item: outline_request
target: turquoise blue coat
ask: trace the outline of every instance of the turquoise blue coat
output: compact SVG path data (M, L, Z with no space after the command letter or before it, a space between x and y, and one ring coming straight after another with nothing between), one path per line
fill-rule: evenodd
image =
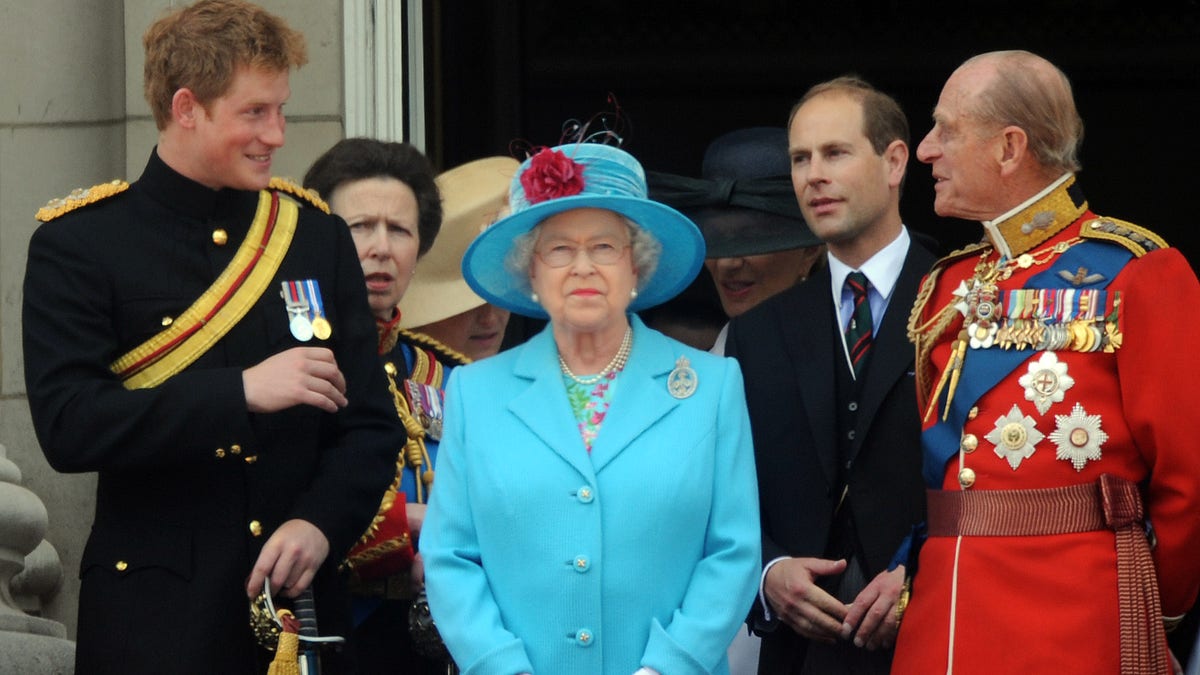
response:
M430 605L439 630L464 675L601 675L629 675L644 665L668 675L727 673L726 648L744 620L757 589L761 561L756 479L741 373L735 361L695 350L649 329L633 316L634 336L629 362L617 378L612 403L590 455L585 450L566 395L550 328L518 348L454 371L447 388L445 428L433 492L421 539ZM680 357L686 357L698 376L694 395L678 400L668 392L667 379Z

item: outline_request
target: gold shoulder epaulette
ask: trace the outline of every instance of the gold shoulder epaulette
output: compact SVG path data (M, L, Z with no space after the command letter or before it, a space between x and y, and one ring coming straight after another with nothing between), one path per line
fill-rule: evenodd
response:
M1154 232L1135 224L1109 217L1098 217L1083 224L1080 233L1080 237L1086 239L1098 239L1110 241L1125 247L1133 253L1135 257L1140 257L1152 251L1170 247L1165 240Z
M992 247L991 243L985 240L977 243L971 244L963 248L953 251L935 262L931 269L941 268L960 259L971 255L977 253L985 248Z
M105 183L99 184L87 189L77 188L66 196L50 200L47 204L37 211L35 216L38 221L48 222L81 207L101 201L129 189L129 183L123 180L118 179Z
M328 205L321 197L317 191L305 188L290 178L272 177L269 182L268 188L274 190L290 194L301 199L308 204L317 208L327 214L331 213Z

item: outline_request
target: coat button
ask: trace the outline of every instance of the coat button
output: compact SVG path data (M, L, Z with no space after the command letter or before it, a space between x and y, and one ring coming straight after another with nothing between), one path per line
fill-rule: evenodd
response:
M576 493L578 501L585 504L590 503L594 500L594 494L591 488L587 486L583 486Z
M976 473L970 468L964 468L959 472L958 479L961 487L967 489L973 486L976 481Z
M244 458L245 463L250 464L254 464L257 460L257 455L249 455Z
M169 316L164 316L161 320L161 325L166 328L172 324L174 319Z
M220 246L224 246L228 240L228 233L223 229L217 228L212 233L212 240L215 245Z
M240 455L242 450L241 445L235 444L230 446L230 452L234 455Z
M260 522L256 520L252 520L249 524L249 530L251 534L255 537L261 537L263 530Z
M978 446L978 438L973 434L967 434L962 437L960 444L960 449L965 453L969 454L975 451Z
M858 407L858 403L856 401L852 401L847 405L849 412L853 412L857 411Z
M590 568L590 560L585 556L581 555L574 558L573 567L577 573L586 573Z
M576 633L575 638L577 645L584 647L588 647L591 646L594 640L592 630L586 629L581 629Z
M116 562L114 567L117 571L122 572L126 571L128 567L128 562L121 560Z
M223 458L227 455L225 449L221 448L217 448L214 453L216 458Z
M847 432L847 439L851 441L855 440L856 434L855 430L851 430Z

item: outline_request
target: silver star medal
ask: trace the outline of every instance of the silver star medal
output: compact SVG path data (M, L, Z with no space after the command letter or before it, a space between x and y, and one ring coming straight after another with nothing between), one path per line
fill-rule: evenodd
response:
M1072 377L1067 374L1067 364L1059 361L1054 352L1044 352L1038 361L1029 364L1027 374L1020 377L1018 382L1025 390L1025 399L1034 403L1039 413L1043 415L1048 411L1052 404L1063 401L1065 391L1073 387L1075 383Z
M1101 421L1100 415L1088 415L1080 403L1076 403L1070 415L1056 415L1056 430L1050 434L1050 438L1057 446L1056 459L1069 460L1077 471L1082 471L1088 460L1099 460L1101 456L1101 445L1108 440L1108 435L1100 429Z
M1034 453L1036 445L1046 436L1035 428L1035 420L1021 412L1015 403L1008 414L997 419L994 429L984 437L994 445L997 456L1007 460L1014 472L1023 460L1028 458Z
M696 371L690 366L690 362L685 356L680 356L677 360L673 370L669 373L667 385L669 393L676 399L685 399L694 394L698 385L698 379Z

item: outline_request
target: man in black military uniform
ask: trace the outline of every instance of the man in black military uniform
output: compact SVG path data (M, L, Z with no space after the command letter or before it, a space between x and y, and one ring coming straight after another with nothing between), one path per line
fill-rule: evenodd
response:
M239 0L205 0L162 17L146 32L146 93L160 133L144 173L132 186L119 181L78 191L38 212L43 223L31 241L24 290L24 341L27 390L38 438L51 465L61 472L99 472L95 519L82 562L76 673L262 673L265 652L255 645L248 623L248 596L259 593L267 579L276 595L294 597L312 586L322 634L346 630L346 597L336 567L375 513L404 437L390 409L382 373L374 357L375 334L349 229L301 190L270 179L271 156L282 144L290 68L306 62L303 38L278 18ZM337 670L340 659L326 658L326 673Z

